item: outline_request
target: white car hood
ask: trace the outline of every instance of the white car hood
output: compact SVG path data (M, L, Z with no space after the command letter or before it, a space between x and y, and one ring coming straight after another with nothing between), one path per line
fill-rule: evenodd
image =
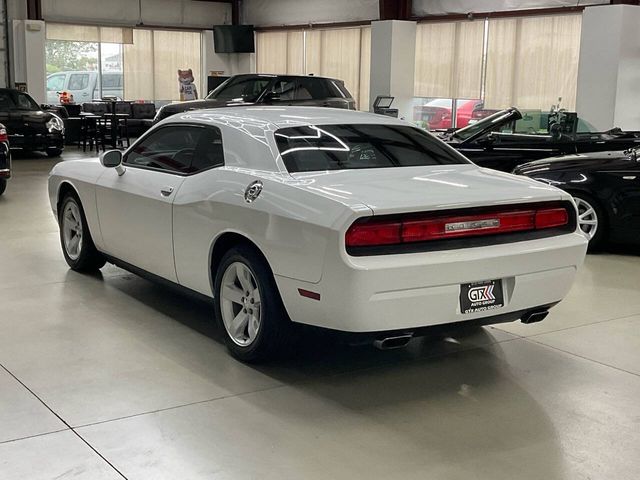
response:
M297 186L336 200L353 207L366 204L375 214L383 214L416 211L448 209L554 200L569 197L558 189L530 179L466 164L458 165L347 170L297 173L291 174L297 181Z

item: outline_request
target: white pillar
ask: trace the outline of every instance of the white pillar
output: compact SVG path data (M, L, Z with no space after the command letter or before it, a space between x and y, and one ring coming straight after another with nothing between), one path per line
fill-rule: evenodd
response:
M395 97L393 108L399 108L399 117L412 121L414 82L416 27L416 22L410 21L387 20L371 22L371 55L370 78L370 108L373 109L373 102L378 95L386 95Z
M600 130L605 130L616 126L628 130L640 130L640 111L637 107L638 83L640 79L640 36L637 29L640 24L640 7L627 5L604 5L585 8L583 15L577 91L576 109L580 117L588 121Z
M13 20L13 81L27 84L27 90L37 103L46 103L46 95L45 32L45 22L32 20Z

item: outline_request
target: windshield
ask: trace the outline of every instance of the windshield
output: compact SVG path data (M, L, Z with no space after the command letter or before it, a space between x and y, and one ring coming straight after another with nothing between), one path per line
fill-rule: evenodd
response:
M400 125L360 124L303 126L283 128L275 132L276 143L288 172L302 172L349 169L403 167L460 164L470 163L463 156L425 131L413 127Z
M493 125L502 120L507 116L511 115L511 111L507 110L503 110L490 115L475 123L469 125L454 132L453 136L458 139L465 140L488 128Z
M263 77L241 76L230 79L222 84L208 95L206 99L215 99L227 101L248 102L255 102L266 88L272 81L272 77Z

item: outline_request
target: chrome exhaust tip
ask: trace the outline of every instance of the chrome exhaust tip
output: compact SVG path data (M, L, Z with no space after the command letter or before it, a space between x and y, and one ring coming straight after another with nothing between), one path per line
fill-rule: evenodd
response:
M377 339L372 343L375 347L381 350L387 350L401 348L405 347L413 337L413 333L405 334Z
M521 323L528 324L539 322L546 318L549 313L548 309L541 311L534 311L525 313L521 319Z

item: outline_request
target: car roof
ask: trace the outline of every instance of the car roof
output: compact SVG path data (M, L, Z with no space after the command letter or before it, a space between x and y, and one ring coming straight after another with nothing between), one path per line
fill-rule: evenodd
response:
M193 110L180 113L167 118L161 123L187 122L194 123L227 123L236 129L238 125L250 125L254 127L261 127L266 131L292 126L312 125L347 124L391 124L408 126L407 122L388 116L359 111L336 108L292 106L283 107L271 106L248 106L246 107L233 107Z
M262 77L273 78L283 77L294 78L307 78L316 79L337 81L343 83L343 81L339 79L331 77L320 76L316 75L307 75L285 74L270 74L256 73L254 74L239 74L230 76L230 78L241 77L251 77L258 78Z

